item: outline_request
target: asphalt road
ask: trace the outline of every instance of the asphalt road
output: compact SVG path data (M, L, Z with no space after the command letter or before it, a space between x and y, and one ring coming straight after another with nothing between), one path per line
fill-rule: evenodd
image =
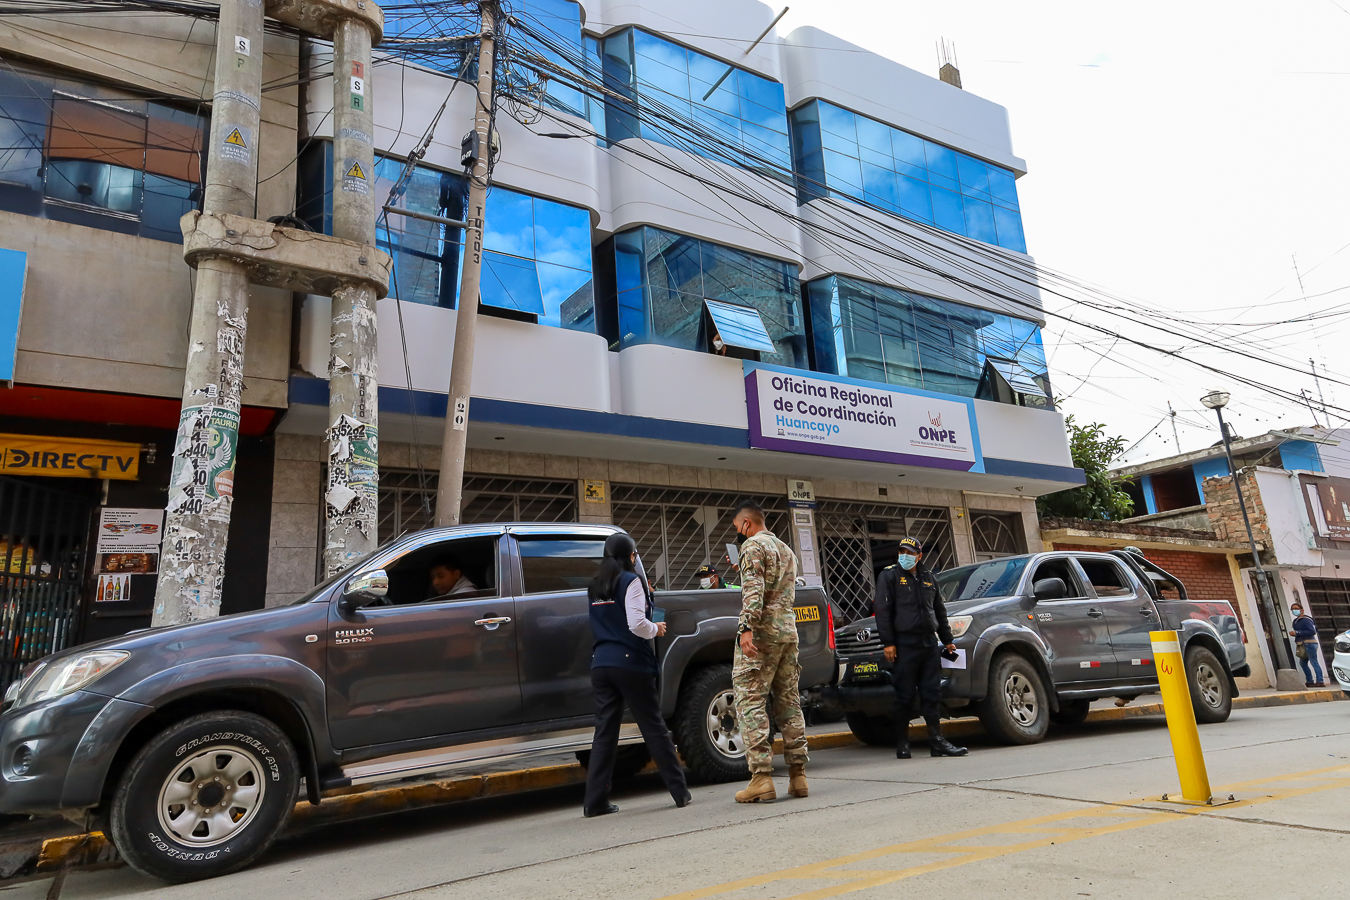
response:
M968 758L897 761L884 749L859 747L822 751L812 757L810 797L749 806L732 803L733 785L696 787L692 806L677 811L654 777L642 777L615 795L622 812L590 821L580 817L580 788L565 788L324 827L287 840L251 870L184 888L150 882L126 868L72 873L58 889L50 880L0 887L0 900L143 898L330 900L622 898L626 900L778 900L782 898L949 898L955 896L1099 897L1345 897L1350 847L1350 702L1235 711L1229 723L1201 728L1210 778L1218 794L1235 793L1240 803L1200 810L1157 802L1159 795L1178 790L1166 727L1161 717L1095 724L1056 734L1038 746L1008 748L973 739Z

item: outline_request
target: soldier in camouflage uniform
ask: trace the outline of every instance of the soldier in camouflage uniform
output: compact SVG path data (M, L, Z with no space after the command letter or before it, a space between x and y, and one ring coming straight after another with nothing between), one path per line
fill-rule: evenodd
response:
M772 776L772 733L769 716L769 702L784 742L784 754L790 770L789 796L807 797L808 787L804 772L808 758L805 725L799 698L798 636L794 608L797 561L792 549L766 529L763 510L748 500L737 508L732 523L741 539L740 566L743 596L732 677L737 718L752 777L748 787L735 795L738 803L777 799Z

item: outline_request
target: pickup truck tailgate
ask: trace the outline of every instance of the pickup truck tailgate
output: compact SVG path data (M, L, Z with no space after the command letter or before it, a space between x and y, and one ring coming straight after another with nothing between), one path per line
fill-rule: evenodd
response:
M835 654L830 645L830 619L828 601L822 587L799 587L796 593L795 606L799 639L799 660L802 667L800 682L803 689L823 686L833 681L835 670Z

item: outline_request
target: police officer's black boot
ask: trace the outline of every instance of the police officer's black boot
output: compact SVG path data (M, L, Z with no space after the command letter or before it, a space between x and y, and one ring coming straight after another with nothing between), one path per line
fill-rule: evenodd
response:
M960 757L968 754L968 748L955 746L941 734L940 720L928 720L928 726L930 754L933 757Z
M911 752L908 731L908 722L897 722L896 727L896 759L911 759Z

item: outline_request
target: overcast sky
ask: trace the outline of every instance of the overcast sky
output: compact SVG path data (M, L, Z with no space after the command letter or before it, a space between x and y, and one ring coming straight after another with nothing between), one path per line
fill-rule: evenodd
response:
M792 6L778 33L811 24L923 72L937 74L937 40L954 42L965 88L1009 108L1014 151L1029 163L1019 190L1029 251L1041 265L1167 314L1220 325L1209 338L1233 348L1236 323L1268 323L1350 305L1350 0L1283 0L1279 3L1134 0L1130 3L865 0L787 0ZM1181 450L1197 449L1218 439L1217 427L1197 399L1213 385L1232 392L1229 412L1242 436L1311 423L1311 412L1251 387L1051 317L1045 335L1056 392L1079 421L1099 421L1137 447L1126 458L1133 462L1176 452L1166 402L1176 408ZM1350 348L1345 315L1264 328L1246 336L1255 354L1309 370L1309 356L1328 367L1330 377L1350 384ZM1133 312L1124 320L1046 295L1046 308L1098 323L1260 382L1317 395L1312 378L1150 329ZM1326 402L1350 408L1350 387L1323 382ZM1293 255L1303 273L1304 294L1299 293ZM1343 425L1350 411L1331 420Z

